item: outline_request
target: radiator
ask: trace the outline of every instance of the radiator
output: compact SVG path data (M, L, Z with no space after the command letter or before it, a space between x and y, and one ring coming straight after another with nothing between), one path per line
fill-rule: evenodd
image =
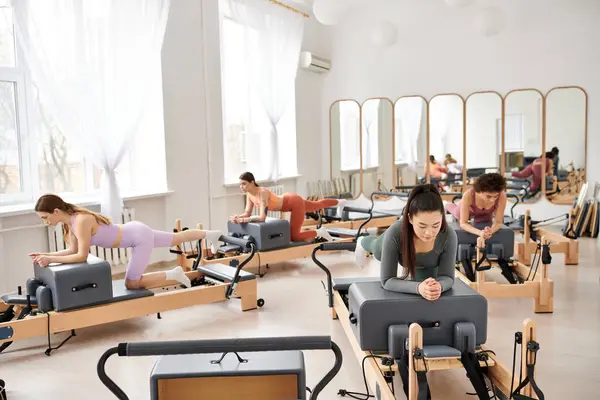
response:
M119 248L108 248L108 249L96 246L91 246L90 253L109 262L113 268L113 273L117 273L124 272L124 268L129 262L131 255L131 249ZM50 252L60 251L66 249L67 245L63 238L62 224L56 227L48 226L48 236ZM117 222L123 224L135 220L134 213L134 209L128 208L123 210L121 217L121 221ZM118 270L114 271L116 267Z
M282 196L284 193L284 188L282 184L278 185L276 185L267 187L271 192L278 196ZM267 217L275 218L280 219L282 218L283 214L281 211L268 211L267 213ZM260 210L256 207L254 207L252 215L258 215L260 214Z

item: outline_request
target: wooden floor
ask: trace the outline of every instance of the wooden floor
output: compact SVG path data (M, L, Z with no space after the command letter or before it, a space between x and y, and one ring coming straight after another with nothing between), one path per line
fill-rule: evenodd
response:
M8 397L12 400L113 399L96 376L96 365L99 357L106 349L124 341L138 341L236 337L308 335L331 335L345 354L343 369L323 393L322 399L344 399L336 394L340 388L364 393L360 366L353 354L338 322L330 319L326 298L321 281L325 275L308 260L300 262L274 265L265 277L259 280L259 296L265 299L266 305L260 310L241 313L235 299L228 304L202 305L186 309L164 313L161 320L151 316L78 331L77 336L49 357L44 355L45 341L42 337L17 343L0 355L0 377L8 384ZM548 399L595 399L600 391L598 368L600 361L600 267L596 261L600 255L595 239L583 238L580 245L580 266L564 266L560 254L554 257L549 276L555 281L555 314L534 314L531 299L497 299L489 301L489 322L488 345L510 369L512 360L513 335L524 318L534 318L538 327L538 337L541 347L538 357L538 383ZM113 358L107 365L108 372L132 399L149 399L149 375L156 359L150 358ZM474 391L462 370L429 374L434 399L457 399L474 398L464 393ZM350 253L322 257L336 276L376 275L378 271L374 261L364 271L353 265ZM327 351L306 352L307 385L313 387L332 365L333 355ZM61 334L53 338L55 346L62 338ZM403 393L396 398L405 399Z

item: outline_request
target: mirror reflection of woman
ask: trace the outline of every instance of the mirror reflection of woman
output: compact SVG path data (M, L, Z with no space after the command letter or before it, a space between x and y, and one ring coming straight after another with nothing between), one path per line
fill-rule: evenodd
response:
M512 177L523 179L531 177L530 192L533 194L539 190L541 186L542 178L542 166L544 163L542 156L540 156L534 160L534 161L521 171L512 172ZM553 163L555 155L553 152L545 152L545 165L547 176L554 176L554 163Z
M440 179L445 179L447 172L447 168L438 162L433 155L430 155L429 160L429 170L431 178Z

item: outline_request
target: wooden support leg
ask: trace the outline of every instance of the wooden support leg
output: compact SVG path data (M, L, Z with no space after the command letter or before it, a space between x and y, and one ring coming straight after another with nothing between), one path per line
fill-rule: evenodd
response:
M332 319L338 319L338 316L335 310L335 308L331 308L331 311Z
M541 276L538 282L539 286L539 291L535 299L534 308L534 312L539 313L552 313L554 309L553 297L554 293L554 282L548 278L548 272L549 266L545 264L542 264ZM542 239L542 244L547 247L548 241L544 236Z
M523 323L523 328L522 332L523 334L522 341L521 366L522 376L525 377L527 376L527 362L532 363L535 356L527 351L527 343L536 340L536 326L535 322L527 318ZM529 384L523 388L522 394L526 396L533 397L534 394L532 386Z
M240 298L241 302L241 307L242 311L252 310L257 308L257 303L258 299L257 292L257 279L251 279L253 280L243 281L238 283L236 290L236 295Z
M418 360L420 361L415 360L413 356L415 349L423 349L423 332L422 327L418 324L412 323L409 328L409 341L408 358L409 356L408 371L408 400L418 400L418 383L416 370L423 371L425 370L424 361ZM418 365L414 365L416 361Z
M565 265L577 265L579 260L579 244L578 240L572 240L572 239L568 241L567 250L564 255L564 261Z

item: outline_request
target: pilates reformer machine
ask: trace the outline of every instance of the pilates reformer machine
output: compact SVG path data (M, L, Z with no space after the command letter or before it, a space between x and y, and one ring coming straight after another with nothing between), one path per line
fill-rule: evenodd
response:
M160 313L181 308L224 301L235 298L240 299L242 312L264 306L264 299L257 299L257 281L255 275L242 270L256 250L250 243L251 252L247 259L232 266L217 263L210 265L200 265L200 259L196 258L192 266L185 272L193 285L187 289L175 281L169 281L155 288L131 290L126 289L124 280L112 280L111 267L109 263L90 254L86 262L69 264L52 264L44 268L34 263L34 277L27 280L25 296L19 286L17 294L8 294L1 297L0 308L0 352L5 350L13 341L46 335L48 340L46 355L59 348L76 334L74 330L153 314L161 318ZM70 332L69 336L56 347L52 347L51 334ZM221 236L221 240L236 240Z
M285 399L316 400L323 390L340 371L343 360L342 352L335 342L328 336L302 336L296 337L250 338L149 342L121 343L117 346L109 349L102 355L98 363L97 374L102 383L120 400L130 399L125 393L106 373L106 361L113 355L124 357L159 356L150 375L150 400L185 400L208 399L231 400L278 400ZM312 390L306 386L306 375L303 350L331 350L335 357L334 365Z
M181 249L170 249L172 253L177 254L177 261L179 265L190 267L197 263L204 266L224 264L235 265L244 259L245 268L258 268L257 274L262 278L266 273L262 268L269 269L269 264L277 263L301 258L310 257L313 250L321 241L301 242L291 241L290 234L290 223L287 219L268 218L263 222L253 222L241 224L228 223L228 235L220 237L223 245L219 246L215 255L207 249L203 249L200 240L194 245L187 246L184 242ZM326 230L338 241L347 241L356 236L357 230L331 227ZM174 231L178 232L189 228L181 228L181 221L177 219ZM200 223L197 229L202 229Z
M510 216L504 215L504 225L514 231L522 234L523 239L520 242L515 236L515 259L520 261L526 265L531 265L532 259L532 255L537 255L541 249L540 237L544 236L548 239L550 247L552 253L563 253L566 265L578 264L579 255L577 238L579 237L585 218L575 219L574 215L579 208L576 204L570 213L551 218L541 221L531 221L531 212L528 208L523 215L515 218L514 210L522 200L516 193L507 193L507 198L515 200L510 209ZM563 236L542 227L555 223L565 221ZM458 193L452 198L452 202L462 198L462 193Z
M396 400L394 377L398 373L402 382L402 388L408 400L423 400L435 398L428 385L427 374L434 371L464 368L478 398L485 400L496 398L523 400L544 399L544 395L535 381L535 369L539 345L536 341L536 324L528 319L523 322L521 330L515 333L512 374L486 345L488 314L487 299L460 280L456 280L452 288L435 301L428 301L417 295L391 292L383 289L379 277L341 278L333 279L328 268L316 258L317 251L355 251L356 242L342 243L322 243L314 250L313 261L327 274L327 287L328 303L333 318L339 320L363 371L366 393L355 393L340 389L339 395L352 395L356 398L374 397L383 400ZM515 382L516 349L518 344L522 348L519 367L521 378Z
M591 201L586 202L585 199L588 188L588 183L584 183L579 193L573 201L572 207L568 213L540 221L535 221L531 219L531 214L530 210L526 210L525 214L518 219L514 220L510 226L523 233L523 242L517 243L517 257L526 264L530 264L532 254L539 250L539 246L536 242L538 237L544 236L549 239L552 253L564 253L564 265L577 265L579 260L579 244L578 239L590 224L591 220L592 231L597 231L598 225L593 223L598 217L596 212L596 216L594 216L594 205ZM546 226L563 222L562 235L544 228Z
M534 298L534 313L552 313L554 309L554 283L549 277L548 269L552 259L550 252L550 246L544 236L541 241L541 255L538 251L531 267L512 259L514 248L514 231L504 227L497 232L486 242L483 238L464 231L455 223L449 223L455 229L458 239L457 266L456 277L476 291L487 298ZM502 275L509 283L501 283L486 280L486 272L493 267L500 268ZM459 265L463 266L464 274L459 270ZM478 226L479 230L484 226Z
M267 217L264 222L254 222L239 224L228 222L228 234L216 254L209 254L208 249L203 250L199 241L196 247L183 245L183 249L171 250L171 252L177 254L178 265L187 266L192 265L194 259L201 257L199 265L209 265L215 263L229 263L238 262L240 258L246 258L251 243L256 250L246 261L246 267L251 268L258 268L257 274L262 277L267 273L263 271L263 264L269 270L271 264L302 258L310 257L314 248L319 245L322 241L303 242L291 241L290 234L290 222L285 219ZM327 232L338 242L351 241L361 234L366 234L367 229L380 228L384 219L383 226L389 226L398 219L400 214L374 211L374 196L387 196L406 197L406 194L390 192L373 192L371 196L371 207L367 209L351 207L344 207L344 213L355 213L369 216L353 223L357 229L341 227L326 227ZM188 228L181 228L181 221L177 219L174 233ZM200 224L197 229L202 229Z

